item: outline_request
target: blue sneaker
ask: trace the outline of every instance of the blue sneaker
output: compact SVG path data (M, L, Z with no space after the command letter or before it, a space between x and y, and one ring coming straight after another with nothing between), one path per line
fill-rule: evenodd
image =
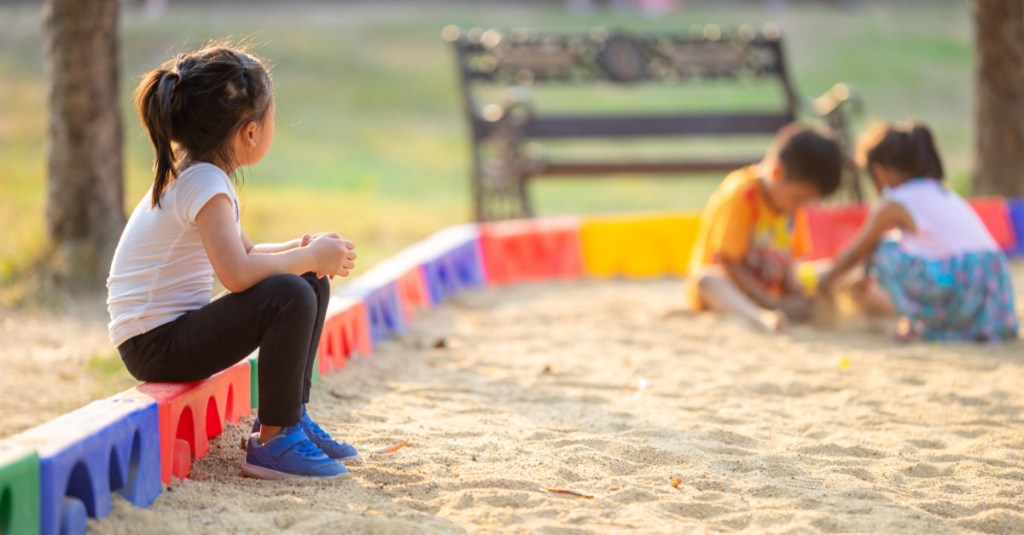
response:
M335 460L351 463L361 461L361 456L353 446L345 442L338 442L310 418L303 404L302 411L302 417L297 426L301 428L310 440L328 456ZM258 416L253 423L252 433L258 433L260 428Z
M259 434L255 433L250 436L247 446L246 460L242 466L242 471L248 475L263 479L280 480L294 478L315 478L326 479L349 475L347 468L329 457L312 443L300 427L297 425L282 429L281 433L263 444L259 445Z
M313 443L332 459L345 462L357 462L361 460L361 456L355 448L346 442L338 442L315 422L310 418L303 405L303 413L302 418L298 424L303 430Z

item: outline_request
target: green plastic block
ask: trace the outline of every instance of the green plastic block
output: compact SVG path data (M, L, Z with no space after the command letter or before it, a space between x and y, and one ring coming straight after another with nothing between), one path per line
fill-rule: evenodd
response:
M34 451L13 445L0 443L0 534L37 534L40 530L40 506L39 465L38 455Z
M251 408L255 411L258 407L259 398L258 375L258 355L247 357L250 364L251 376ZM312 377L312 382L315 384L320 382L322 378L319 368L319 355L316 355L315 360Z
M251 408L254 410L258 408L259 395L258 380L258 356L249 356L248 360L250 364L251 388L250 394L251 402Z

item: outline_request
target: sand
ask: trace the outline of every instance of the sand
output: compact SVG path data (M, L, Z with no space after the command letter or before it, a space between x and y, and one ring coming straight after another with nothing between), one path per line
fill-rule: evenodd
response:
M60 313L6 309L0 306L0 411L0 439L57 417L97 398L106 384L101 385L90 366L96 357L117 355L112 346L106 328L106 310L101 298L97 297L71 306L71 310Z
M1024 533L1024 361L1021 342L998 345L893 344L876 326L854 321L830 332L801 326L780 337L757 332L734 320L682 311L678 280L526 284L462 294L437 310L424 312L404 338L383 343L373 357L353 359L343 372L327 376L315 389L309 411L329 430L361 447L365 458L348 479L325 482L267 482L244 478L239 470L250 417L214 441L210 454L194 463L191 479L173 483L150 509L136 509L117 497L112 517L89 523L94 533L228 533L276 531L299 533L614 533L745 532L766 533ZM369 453L403 440L410 445L392 454ZM10 431L6 394L2 432ZM1017 288L1024 288L1024 269L1017 265ZM545 491L563 488L592 498ZM20 367L22 379L35 371Z

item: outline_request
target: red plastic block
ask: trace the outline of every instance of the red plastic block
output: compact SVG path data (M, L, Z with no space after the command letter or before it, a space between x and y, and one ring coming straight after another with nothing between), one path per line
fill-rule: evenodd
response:
M349 298L332 299L324 325L318 350L319 354L319 365L321 374L344 367L345 360L354 353L359 353L366 356L372 355L372 344L367 313L364 303L360 300Z
M844 206L820 206L806 209L811 235L813 251L810 259L815 260L835 257L854 237L859 229L867 219L869 212L868 207L861 205L848 205Z
M137 387L137 391L149 396L158 402L159 410L162 480L169 485L173 476L183 479L187 477L191 467L191 460L203 457L209 450L209 440L219 435L223 430L224 422L236 422L251 412L250 391L251 372L248 360L243 360L233 366L205 380L187 383L146 383Z
M546 280L558 278L580 278L584 270L580 234L580 221L574 217L542 220L511 220L481 225L480 241L484 265L488 283L493 285L510 283L527 280Z
M968 201L999 246L1005 251L1013 251L1017 244L1017 240L1008 208L1004 200L999 198L975 198Z
M396 279L396 285L402 309L402 314L407 323L414 319L418 311L431 306L431 301L422 266L417 266L411 269Z

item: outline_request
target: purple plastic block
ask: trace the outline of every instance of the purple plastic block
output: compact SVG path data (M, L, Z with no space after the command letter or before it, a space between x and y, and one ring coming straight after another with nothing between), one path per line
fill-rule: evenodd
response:
M1015 247L1007 252L1013 256L1024 256L1024 199L1015 199L1007 201L1007 208L1013 230L1016 237Z
M397 275L392 274L390 269L374 269L359 277L343 287L337 296L341 298L353 298L363 301L372 340L375 345L391 336L404 332L406 326L402 313L402 307L397 288L396 279Z

